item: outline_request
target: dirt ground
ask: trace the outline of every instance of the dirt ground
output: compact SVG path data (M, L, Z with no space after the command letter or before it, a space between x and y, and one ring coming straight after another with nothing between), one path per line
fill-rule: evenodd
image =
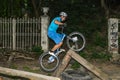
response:
M53 72L46 72L44 71L40 68L38 58L36 60L32 60L18 59L15 60L8 66L7 62L3 61L5 60L1 61L0 62L0 66L4 67L8 67L14 69L20 70L27 71L35 73L42 74L46 75L51 76ZM90 63L101 69L103 71L109 75L115 77L113 78L117 78L117 80L120 80L120 64L114 64L108 61L107 62L99 60L94 60L90 61ZM68 68L70 68L69 66Z
M103 61L97 60L99 61L91 61L91 63L100 69L104 72L106 73L114 79L116 80L120 80L120 64L113 63L109 61L105 61L107 62Z

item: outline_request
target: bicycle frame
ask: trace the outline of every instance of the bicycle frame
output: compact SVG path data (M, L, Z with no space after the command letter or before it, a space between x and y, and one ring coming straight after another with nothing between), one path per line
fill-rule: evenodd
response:
M65 37L73 41L74 42L76 42L78 39L76 37L72 38L68 36L64 33L64 26L61 26L62 30L61 29L61 34L65 34L67 36ZM63 40L64 40L64 39L63 38Z

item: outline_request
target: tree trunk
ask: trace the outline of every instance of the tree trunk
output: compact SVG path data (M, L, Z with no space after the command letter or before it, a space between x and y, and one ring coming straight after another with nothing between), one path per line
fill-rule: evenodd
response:
M36 17L39 17L39 13L36 6L35 1L36 0L32 0L32 2L34 9Z
M101 0L101 7L104 9L106 16L107 19L109 16L109 11L108 7L105 3L105 0Z

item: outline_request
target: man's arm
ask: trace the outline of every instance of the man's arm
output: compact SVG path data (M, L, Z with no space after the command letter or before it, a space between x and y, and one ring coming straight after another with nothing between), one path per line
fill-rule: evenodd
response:
M56 23L54 24L63 25L65 24L61 22L60 22L57 20L53 21Z

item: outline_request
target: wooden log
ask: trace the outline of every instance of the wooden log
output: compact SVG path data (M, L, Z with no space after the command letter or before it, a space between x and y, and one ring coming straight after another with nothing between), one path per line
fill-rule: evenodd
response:
M13 76L17 77L15 76L20 77L27 78L31 80L60 80L60 79L56 77L48 76L40 74L33 73L29 72L23 71L12 69L0 67L0 73L3 74L10 76L11 76L15 77Z
M87 61L78 54L71 50L69 52L71 53L71 57L75 59L77 61L83 66L87 69L98 77L102 80L110 80L109 76L98 68Z
M71 58L70 53L70 51L68 51L63 59L63 61L62 62L53 74L53 76L60 77L60 74L64 71L68 64Z
M0 76L0 80L3 80L2 76L1 78Z

